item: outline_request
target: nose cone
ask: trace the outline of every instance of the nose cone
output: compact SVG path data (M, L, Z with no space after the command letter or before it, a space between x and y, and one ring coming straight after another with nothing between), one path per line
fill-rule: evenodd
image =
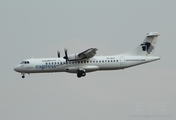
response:
M17 72L18 71L18 67L15 67L14 70L15 71Z
M14 71L19 72L19 65L15 67L14 70Z
M12 70L17 71L17 67L16 67Z

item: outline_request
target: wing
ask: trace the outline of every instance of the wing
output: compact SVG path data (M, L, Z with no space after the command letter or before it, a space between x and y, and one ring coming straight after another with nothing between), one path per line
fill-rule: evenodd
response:
M67 50L65 50L65 56L63 58L67 60L65 61L77 61L85 59L89 59L93 57L96 53L96 51L99 49L95 48L90 48L86 50L85 51L78 54L75 54L67 55Z
M89 59L93 57L94 55L95 57L96 51L99 49L95 48L90 48L88 49L83 52L78 54L78 57L81 59Z

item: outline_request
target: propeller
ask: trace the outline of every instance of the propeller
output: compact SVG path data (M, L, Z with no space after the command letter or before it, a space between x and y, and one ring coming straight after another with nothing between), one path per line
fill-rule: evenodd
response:
M57 51L58 58L60 58L60 53L61 52Z
M66 64L68 62L68 58L67 49L66 48L64 49L65 55L63 58L66 59Z

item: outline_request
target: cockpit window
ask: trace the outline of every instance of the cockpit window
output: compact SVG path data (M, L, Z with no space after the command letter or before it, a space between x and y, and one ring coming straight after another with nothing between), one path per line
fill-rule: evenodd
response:
M29 64L31 62L27 61L23 61L19 64Z

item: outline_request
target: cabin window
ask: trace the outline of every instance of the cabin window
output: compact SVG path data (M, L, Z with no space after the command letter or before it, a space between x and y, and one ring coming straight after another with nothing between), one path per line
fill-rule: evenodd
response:
M101 61L98 62L101 63Z
M116 60L117 62L119 61L117 60Z

